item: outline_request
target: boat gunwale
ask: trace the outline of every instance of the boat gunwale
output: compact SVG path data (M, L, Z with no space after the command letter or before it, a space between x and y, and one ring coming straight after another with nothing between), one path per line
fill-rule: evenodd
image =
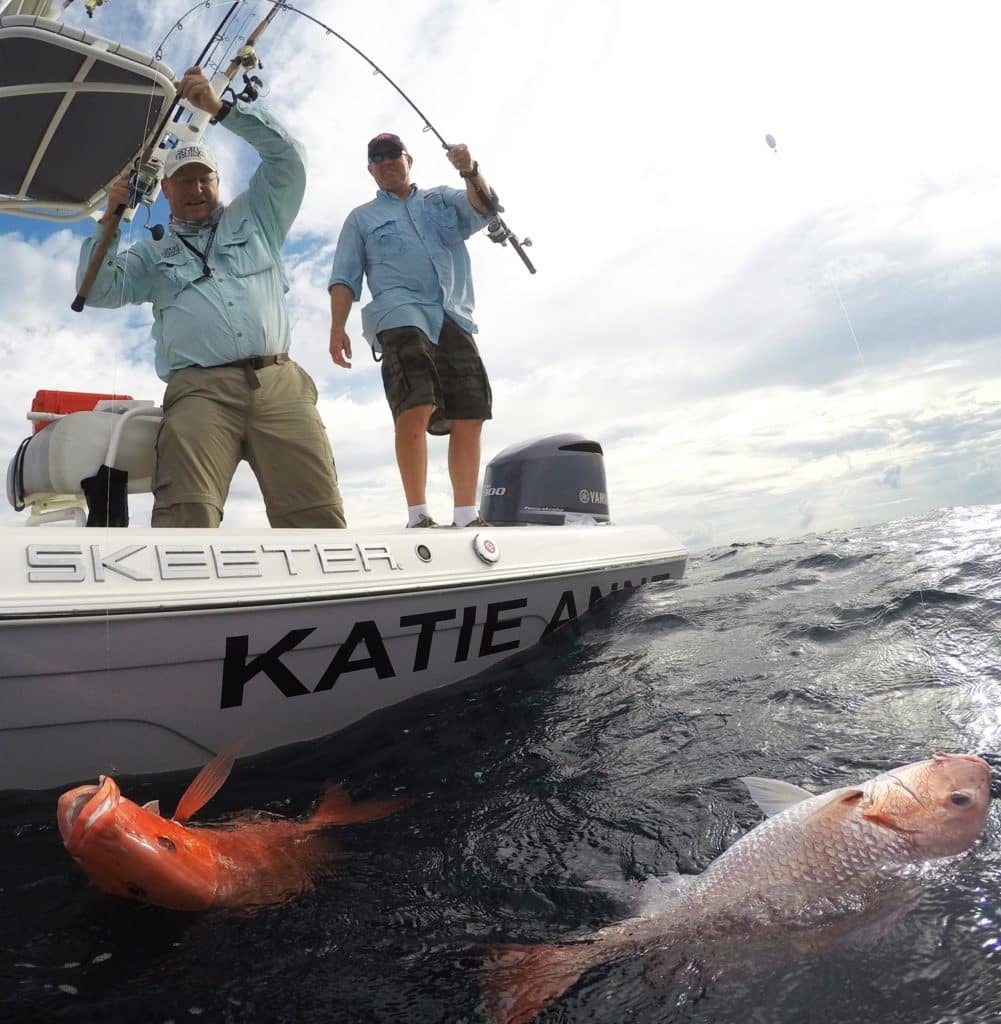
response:
M257 608L298 607L345 602L367 603L375 600L498 587L558 578L573 579L589 575L641 568L668 563L681 563L681 569L676 577L667 572L646 582L666 582L682 578L688 553L682 550L659 555L612 562L605 560L591 564L577 564L570 569L565 564L542 568L536 565L519 573L493 574L487 577L456 579L401 580L395 586L363 589L358 587L274 596L234 599L232 595L189 603L168 604L160 598L145 598L149 605L137 607L138 602L133 598L129 607L115 607L105 603L98 607L77 606L71 609L55 608L18 611L0 609L0 628L9 623L22 624L66 619L80 621L97 619L130 617L141 618L252 610Z

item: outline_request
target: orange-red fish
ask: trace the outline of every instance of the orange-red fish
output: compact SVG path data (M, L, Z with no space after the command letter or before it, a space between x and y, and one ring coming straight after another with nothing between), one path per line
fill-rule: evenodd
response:
M938 753L928 760L900 767L858 786L841 788L816 796L796 786L774 780L751 778L742 780L768 818L735 843L700 875L649 880L632 891L636 915L561 945L505 945L492 947L481 974L488 1011L496 1024L525 1024L594 966L626 956L652 954L674 964L687 945L716 940L788 934L790 929L809 929L873 907L869 899L897 869L967 851L985 828L990 796L990 768L977 756Z
M101 775L99 784L78 787L63 794L58 801L58 826L67 850L99 888L112 894L175 910L242 909L274 905L313 887L316 878L327 871L336 846L325 827L377 820L411 803L406 799L353 803L348 795L337 788L329 789L314 812L304 821L265 817L251 813L218 825L183 825L216 793L228 777L236 755L236 747L225 749L202 769L180 799L172 820L160 815L157 801L141 806L123 797L114 779Z

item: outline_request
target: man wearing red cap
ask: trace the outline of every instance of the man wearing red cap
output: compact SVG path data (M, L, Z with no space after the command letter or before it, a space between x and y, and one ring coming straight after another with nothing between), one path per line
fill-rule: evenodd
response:
M428 456L426 434L449 434L448 464L454 499L453 526L487 525L479 515L476 498L482 424L491 417L492 397L489 381L472 334L478 330L472 318L474 297L466 239L488 223L487 209L479 194L492 195L466 145L448 146L448 158L466 181L465 191L441 186L424 190L409 181L413 160L399 136L383 132L368 143L368 169L379 188L375 199L351 211L340 233L328 287L331 303L330 354L335 364L350 369L353 348L345 327L352 304L360 297L364 275L373 299L362 309L362 330L378 360L381 352L383 385L394 417L396 455L408 507L408 527L435 527L426 498Z

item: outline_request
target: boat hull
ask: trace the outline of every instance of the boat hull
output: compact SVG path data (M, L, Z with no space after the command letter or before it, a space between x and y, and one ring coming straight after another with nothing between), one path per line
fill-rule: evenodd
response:
M106 774L151 773L199 766L224 745L243 738L247 754L332 734L376 711L430 690L467 679L533 647L614 593L682 576L686 555L680 545L653 528L514 527L506 529L375 532L64 530L0 531L0 558L8 584L0 611L0 789L53 787Z

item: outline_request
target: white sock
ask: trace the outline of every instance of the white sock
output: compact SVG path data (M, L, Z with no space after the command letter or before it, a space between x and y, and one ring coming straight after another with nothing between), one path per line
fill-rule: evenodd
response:
M408 507L408 527L415 527L420 521L422 516L430 516L428 504L427 503Z
M478 514L478 510L476 506L457 506L454 508L453 521L456 526L463 527L467 525L477 518Z

